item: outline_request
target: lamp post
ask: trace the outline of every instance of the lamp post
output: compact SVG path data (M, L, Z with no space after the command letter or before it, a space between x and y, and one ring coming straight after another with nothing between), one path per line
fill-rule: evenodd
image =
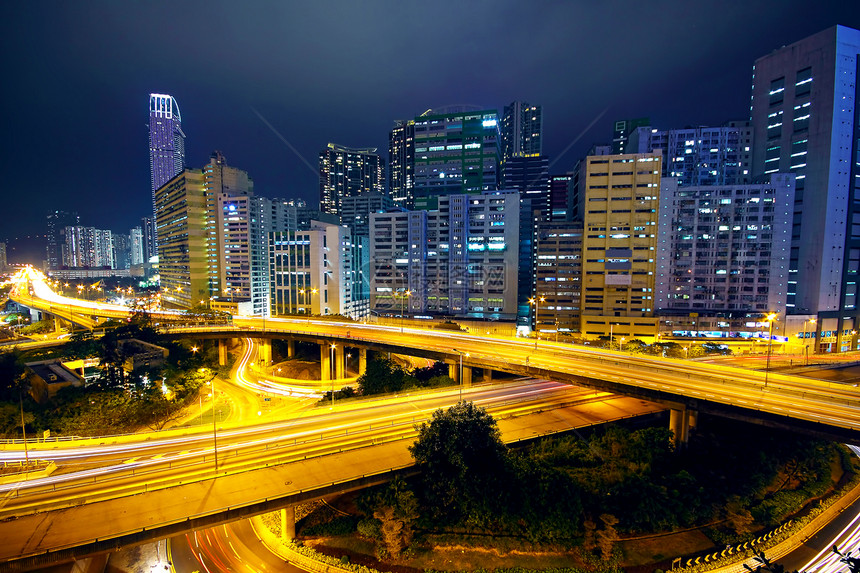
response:
M333 409L334 403L334 382L336 373L335 352L336 346L333 342L330 347L331 352L330 369L330 377L332 382L331 393L331 406Z
M216 415L217 399L214 381L217 373L213 373L212 377L206 383L211 386L213 401L212 406L213 428L213 441L214 463L214 467L216 474L218 469L217 446L217 432ZM198 371L202 373L205 372L206 368L200 368Z
M764 386L767 387L770 360L771 356L772 343L773 323L777 317L776 313L770 313L764 318L769 324L769 332L768 347L766 363L765 377L764 382Z
M545 297L534 297L529 300L530 304L533 304L535 308L535 349L537 349L538 340L539 338L539 327L538 329L539 321L539 303L546 301Z
M405 311L404 308L406 299L412 295L411 290L406 290L397 295L400 299L401 305L400 303L401 311L401 335L404 331L404 315Z
M805 320L803 324L803 336L805 355L805 362L808 367L808 356L809 354L807 338L807 330L806 326L808 322L812 325L815 325L817 319L811 318L812 319Z
M451 349L459 354L459 401L462 402L463 380L463 357L464 353L468 358L469 354L454 348Z
M610 351L612 349L613 339L613 323L610 323L610 334L609 347Z

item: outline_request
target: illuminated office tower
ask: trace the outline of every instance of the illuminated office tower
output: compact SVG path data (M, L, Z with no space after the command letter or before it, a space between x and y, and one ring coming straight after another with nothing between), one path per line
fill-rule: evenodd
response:
M79 225L79 216L74 212L69 212L56 210L50 212L47 216L47 263L49 269L59 269L62 265L70 266L64 260L63 253L66 242L65 232L67 227L75 227Z
M413 199L415 148L414 142L415 126L414 120L397 120L393 129L389 134L389 195L397 206L412 209Z
M349 227L354 235L369 237L370 231L370 214L378 212L384 212L394 207L394 203L390 197L378 192L371 192L343 198L341 202L340 224Z
M209 294L206 298L223 296L224 289L231 286L236 287L241 285L230 285L223 282L224 276L223 267L226 260L223 256L222 236L221 232L223 228L217 223L220 211L218 200L221 195L235 196L248 195L253 195L253 181L246 171L227 165L224 155L219 151L213 151L209 162L202 168L204 184L205 206L207 213L206 240L207 263L209 271Z
M162 186L156 192L156 225L158 232L160 285L163 305L188 309L202 300L208 299L210 290L207 251L208 247L207 234L209 214L206 207L205 185L202 171L186 169Z
M430 110L415 118L415 134L414 205L416 209L437 209L439 197L454 194L476 194L496 190L499 184L500 138L498 115L496 110L483 110L479 108L459 106Z
M274 232L269 234L271 301L271 311L273 315L301 314L306 315L327 315L338 314L358 320L368 316L368 305L366 279L363 271L367 264L367 249L361 246L367 243L362 239L356 242L348 229L342 226L314 221L307 230Z
M145 262L144 255L144 245L143 232L141 227L135 227L130 230L130 265L134 266L143 264Z
M860 110L858 106L858 66L860 62L860 31L842 26L836 26L774 51L756 60L754 65L751 107L751 119L755 143L752 164L753 176L793 172L796 176L788 299L786 305L789 313L818 315L818 330L831 333L824 350L840 350L853 329L858 329L858 277L860 273Z
M654 297L657 237L657 209L659 204L661 159L660 154L627 154L590 156L580 165L581 189L578 197L583 215L583 268L581 331L587 337L606 336L613 330L612 336L651 338L655 337L657 323L654 317Z
M752 129L748 121L734 121L718 127L702 127L662 130L648 126L635 128L630 134L626 145L627 153L661 153L663 158L662 176L676 178L679 186L738 185L751 181Z
M770 174L767 183L682 187L675 178L662 179L660 192L655 307L662 320L673 323L672 330L679 334L726 336L731 332L747 330L746 325L751 321L756 325L773 309L784 309L786 301L795 178L790 174Z
M6 243L0 241L0 271L5 271L7 267L7 262Z
M185 158L185 136L181 126L181 115L176 100L170 95L152 93L149 99L149 147L153 209L155 213L155 191L184 170L186 165ZM157 239L154 248L153 254L157 254Z
M540 223L536 228L535 269L535 298L538 304L536 313L534 304L531 304L531 321L538 336L544 337L548 335L572 333L580 331L582 263L582 247L583 233L582 224L577 222L554 221Z
M372 311L390 314L446 315L492 319L513 319L517 312L517 282L519 227L519 193L515 191L490 191L477 194L439 196L439 209L380 213L371 214L370 260L371 264L370 298Z
M157 231L154 217L143 217L141 220L141 227L143 238L143 244L144 262L148 263L152 257L157 255L156 243Z
M542 155L542 107L519 101L515 101L504 108L501 127L502 145L501 153L503 162L513 157L533 157Z
M350 148L330 143L319 155L319 174L320 210L326 213L340 215L341 198L373 192L385 193L385 176L384 159L376 154L376 148Z
M112 241L113 259L113 263L112 268L117 269L129 269L131 258L131 240L130 235L117 233L112 233L111 237Z

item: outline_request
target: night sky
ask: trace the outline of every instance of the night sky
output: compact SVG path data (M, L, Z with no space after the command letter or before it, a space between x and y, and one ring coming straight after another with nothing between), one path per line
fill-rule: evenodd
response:
M471 104L500 109L516 98L544 106L544 149L557 173L570 169L592 143L610 141L613 120L646 116L659 128L715 124L748 117L752 63L757 57L836 24L860 28L860 2L855 0L719 1L586 1L326 2L221 2L98 1L4 2L2 10L3 107L2 196L5 209L0 239L9 242L9 262L38 261L43 255L22 237L46 232L45 216L50 209L78 210L82 224L125 233L152 212L148 155L148 95L152 92L173 94L181 108L189 167L200 168L215 148L224 152L229 164L249 171L259 195L318 200L317 154L330 141L357 148L375 146L387 160L387 136L394 119L408 119L429 108L452 104ZM285 143L258 117L257 112L290 144Z

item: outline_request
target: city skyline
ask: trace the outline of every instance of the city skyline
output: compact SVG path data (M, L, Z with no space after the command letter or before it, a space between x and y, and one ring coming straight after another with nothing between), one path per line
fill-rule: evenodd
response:
M752 65L756 58L833 25L860 26L860 8L829 1L808 7L798 2L780 3L778 13L766 4L711 7L702 3L653 6L578 7L566 4L535 5L511 2L405 6L385 4L290 7L256 4L246 11L223 4L203 14L191 3L172 8L171 21L188 25L162 24L162 3L136 6L95 3L75 7L38 3L11 8L3 40L7 68L19 89L3 91L6 108L12 110L3 156L7 161L6 196L14 213L0 239L11 242L13 263L15 236L43 234L48 210L77 210L82 224L126 232L151 211L146 102L150 93L170 93L182 107L188 166L201 167L214 149L221 150L232 164L250 173L260 195L296 197L315 202L318 193L317 154L330 142L352 147L377 147L385 157L388 135L396 120L408 119L428 108L461 102L501 110L513 100L525 100L544 107L544 151L550 158L552 174L570 170L591 144L609 142L614 119L648 116L661 129L748 119ZM158 24L171 27L175 42L152 43L149 31ZM445 9L456 9L456 18L441 19ZM603 33L618 25L617 40ZM430 32L432 22L444 23L442 31Z

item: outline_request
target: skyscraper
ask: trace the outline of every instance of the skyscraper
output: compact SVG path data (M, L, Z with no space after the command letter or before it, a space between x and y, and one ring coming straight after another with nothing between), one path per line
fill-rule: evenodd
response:
M142 228L140 227L135 227L130 230L130 259L129 261L130 265L140 265L145 262L144 255L144 244Z
M430 110L415 119L414 207L418 209L437 209L439 197L454 194L476 194L497 189L499 181L500 141L498 114L496 110L483 110L473 107L454 106Z
M353 196L374 191L385 193L385 178L384 159L376 154L376 148L350 148L330 143L319 155L320 193L320 210L326 213L340 215L340 202L343 197Z
M413 204L415 149L414 141L415 125L414 120L398 120L389 135L389 193L396 206L411 209Z
M155 191L184 170L186 165L185 158L185 136L181 126L181 115L176 101L171 95L150 93L149 108L150 121L149 128L149 144L153 213L155 213Z
M502 141L502 156L504 162L512 157L534 157L542 154L542 107L519 101L514 101L510 105L505 106L501 129Z
M47 216L47 225L48 229L47 240L47 261L49 269L58 269L64 264L63 259L63 249L66 242L65 231L67 227L76 227L79 223L79 216L74 212L69 212L56 210L51 212Z
M750 114L755 142L752 165L754 176L773 173L794 173L796 177L787 307L789 312L819 315L818 329L834 333L831 349L838 350L847 333L857 326L858 276L860 272L860 109L858 105L858 66L860 62L860 31L842 26L835 26L755 60Z

